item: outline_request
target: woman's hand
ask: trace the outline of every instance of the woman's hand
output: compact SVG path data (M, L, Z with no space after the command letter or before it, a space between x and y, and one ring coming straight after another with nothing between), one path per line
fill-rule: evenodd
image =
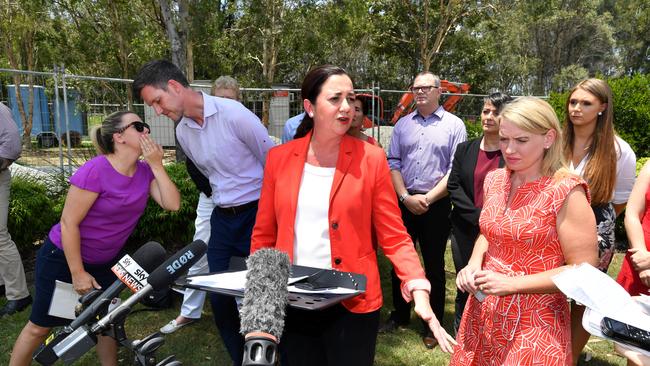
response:
M633 266L636 271L640 271L650 269L650 252L644 249L636 248L631 248L627 250L631 254L630 258Z
M480 266L475 266L470 263L460 271L457 275L456 282L457 288L464 292L468 292L474 294L479 290L475 283L475 273L481 270Z
M415 311L428 325L443 352L449 353L453 353L453 346L458 344L457 343L454 338L446 332L446 331L440 324L433 312L430 306L428 292L424 290L414 290L412 293L415 305L414 307Z
M140 135L140 144L142 151L143 156L147 162L151 166L162 166L163 151L162 147L153 140L148 134Z
M475 284L478 288L481 291L486 295L490 295L503 296L512 294L516 292L513 283L513 277L509 277L500 273L489 270L482 270L475 273Z
M94 277L87 272L83 271L76 274L72 275L72 282L74 290L79 294L83 295L89 292L93 289L100 289L101 287L96 281Z

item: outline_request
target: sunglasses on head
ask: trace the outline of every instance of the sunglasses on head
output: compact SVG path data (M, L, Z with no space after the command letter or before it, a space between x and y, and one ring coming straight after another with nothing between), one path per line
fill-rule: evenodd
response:
M149 133L151 131L150 126L146 123L139 121L134 121L136 122L132 122L125 126L119 129L118 130L117 132L121 134L122 133L132 126L136 129L136 131L140 133L144 132L145 127Z

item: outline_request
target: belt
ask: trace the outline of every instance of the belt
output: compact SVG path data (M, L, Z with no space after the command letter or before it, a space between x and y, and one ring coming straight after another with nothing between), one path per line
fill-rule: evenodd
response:
M258 205L259 200L255 200L238 206L226 207L222 207L218 206L216 207L219 211L221 213L225 215L234 216L235 216L250 209L254 207L257 207Z
M429 193L425 191L416 191L410 190L408 191L409 195L424 194Z

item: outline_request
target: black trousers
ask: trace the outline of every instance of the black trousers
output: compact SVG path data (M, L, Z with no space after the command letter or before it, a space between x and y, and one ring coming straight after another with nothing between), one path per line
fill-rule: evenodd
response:
M400 202L400 207L404 224L415 245L419 246L423 259L426 277L431 283L430 303L434 313L438 319L442 323L444 311L446 287L444 255L450 232L450 226L449 215L451 208L450 198L447 196L431 204L428 211L421 215L414 215ZM391 314L391 319L400 324L407 324L410 320L410 304L405 302L401 294L401 282L392 269L392 291L394 310ZM425 331L429 330L425 324Z
M451 243L452 253L456 274L467 265L471 256L475 242L480 232L479 226L464 222L456 222L452 221L452 232ZM457 332L469 294L458 289L455 301L455 308L454 331Z
M371 366L374 362L375 349L380 311L360 314L350 312L339 304L321 311L314 311L302 310L288 307L286 316L284 332L280 342L281 362L282 366L301 366L305 365L316 366Z

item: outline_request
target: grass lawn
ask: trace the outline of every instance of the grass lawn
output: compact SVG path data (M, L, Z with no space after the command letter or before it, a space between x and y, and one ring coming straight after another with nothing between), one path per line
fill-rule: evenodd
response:
M228 356L217 334L212 318L210 308L207 304L204 308L204 315L201 321L165 337L165 343L157 352L158 362L168 355L173 354L186 365L228 365ZM446 365L450 358L437 348L431 351L426 349L420 339L420 322L413 318L409 328L387 335L379 335L375 360L375 364L388 366L401 365L415 366L420 365ZM141 338L157 330L178 314L178 306L173 309L161 311L144 311L129 315L126 324L127 335L133 339ZM29 317L29 310L10 317L0 318L0 365L6 365L15 339ZM592 337L587 347L592 356L590 361L584 362L584 353L580 364L592 366L605 365L626 365L624 359L615 354L611 342ZM453 306L455 294L455 276L449 247L446 254L447 280L447 303L444 324L446 329L452 330ZM383 256L381 262L385 304L390 304L390 292L387 288L390 284L389 266ZM94 352L88 352L76 365L98 365ZM121 365L132 365L132 355L121 347L119 355ZM617 254L610 268L610 275L615 276L621 265L623 254ZM386 319L391 306L382 307L382 319ZM2 298L0 306L7 300ZM126 290L123 296L128 295Z

